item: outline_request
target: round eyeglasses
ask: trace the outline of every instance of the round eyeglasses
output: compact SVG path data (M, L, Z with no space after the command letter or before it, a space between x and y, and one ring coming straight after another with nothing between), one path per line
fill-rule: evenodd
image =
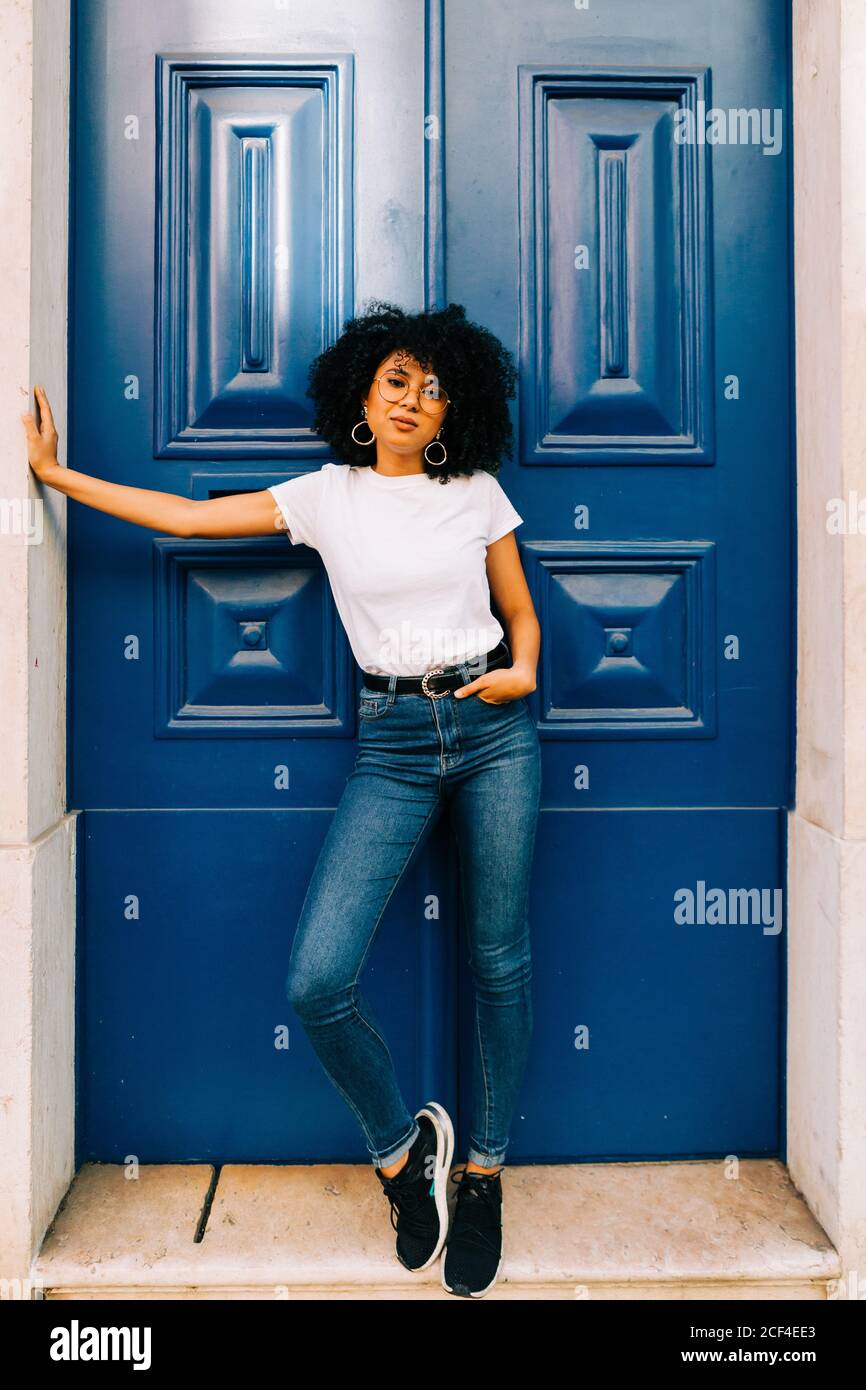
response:
M391 370L375 378L380 396L389 403L398 403L406 396L410 389L409 379L401 371ZM439 385L437 378L430 373L425 379L425 383L419 392L419 404L424 412L436 415L441 414L449 404L449 396Z

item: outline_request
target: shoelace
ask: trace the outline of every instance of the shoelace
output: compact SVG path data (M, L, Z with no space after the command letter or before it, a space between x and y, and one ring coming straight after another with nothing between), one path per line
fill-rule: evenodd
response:
M431 1218L424 1213L428 1186L426 1178L419 1178L414 1186L399 1186L398 1177L383 1182L383 1190L387 1196L390 1204L390 1216L392 1228L397 1231L396 1213L403 1216L403 1229L407 1234L424 1235L430 1230ZM423 1191L420 1185L423 1180L424 1186Z
M493 1191L494 1182L474 1173L467 1173L465 1167L452 1173L451 1180L457 1183L458 1175L462 1174L457 1193L457 1200L461 1226L459 1238L490 1253L499 1254L497 1244L492 1241L481 1225L476 1224L475 1217L482 1223L492 1221L500 1228L500 1207ZM479 1182L472 1182L472 1178L480 1178Z

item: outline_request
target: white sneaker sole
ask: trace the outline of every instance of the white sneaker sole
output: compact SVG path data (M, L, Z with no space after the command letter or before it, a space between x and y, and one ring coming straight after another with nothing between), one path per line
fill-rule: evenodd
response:
M428 1268L440 1254L448 1234L449 1220L447 1197L447 1184L453 1159L455 1144L453 1124L447 1111L438 1102L430 1101L416 1112L415 1119L422 1115L429 1118L435 1127L437 1139L436 1152L436 1163L433 1178L433 1193L440 1224L440 1233L435 1247L428 1259L413 1272Z

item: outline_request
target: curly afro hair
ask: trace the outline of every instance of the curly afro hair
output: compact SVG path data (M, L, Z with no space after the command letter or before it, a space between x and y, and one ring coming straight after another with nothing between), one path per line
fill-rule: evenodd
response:
M308 392L315 404L314 430L327 441L337 459L350 465L371 466L371 449L353 441L351 433L361 417L360 402L368 393L378 364L398 349L410 354L425 373L434 373L449 398L441 439L447 450L447 461L438 468L424 462L425 472L445 484L450 476L484 470L495 475L512 446L512 427L507 401L514 397L517 376L512 357L494 334L466 318L464 306L453 303L440 310L409 313L386 301L369 301L363 314L346 321L340 338L314 360L310 368Z

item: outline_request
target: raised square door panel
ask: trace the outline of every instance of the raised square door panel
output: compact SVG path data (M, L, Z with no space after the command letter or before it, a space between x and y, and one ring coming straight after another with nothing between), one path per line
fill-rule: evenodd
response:
M527 543L524 553L543 634L536 700L540 731L552 736L594 738L712 737L715 733L715 548L710 542L551 542Z
M354 735L353 668L344 631L337 617L325 571L316 553L302 546L287 555L285 541L182 539L154 540L155 682L155 736L231 737L281 734L349 737Z

